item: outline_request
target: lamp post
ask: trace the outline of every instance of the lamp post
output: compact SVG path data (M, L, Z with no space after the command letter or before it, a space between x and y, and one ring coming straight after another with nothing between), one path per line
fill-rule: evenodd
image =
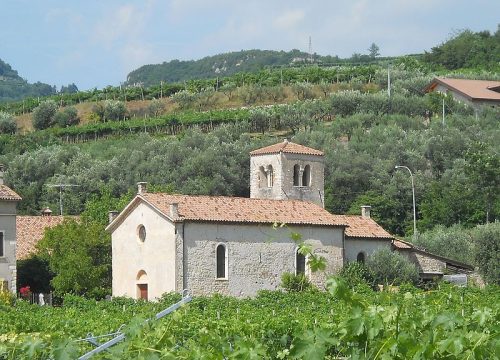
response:
M398 165L394 168L397 169L402 168L408 170L408 171L410 174L412 187L413 205L413 224L414 232L413 236L415 240L417 235L416 218L416 210L415 195L415 191L413 175L410 169L406 166L400 166Z

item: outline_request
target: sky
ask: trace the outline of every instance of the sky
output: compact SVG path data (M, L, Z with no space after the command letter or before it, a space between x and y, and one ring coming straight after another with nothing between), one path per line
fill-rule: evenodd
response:
M142 65L160 63L174 59L191 60L226 52L252 49L308 51L310 36L313 51L321 55L337 55L342 58L349 57L354 53L367 54L370 44L378 44L382 56L393 56L424 52L445 41L458 31L464 29L495 32L500 21L500 0L279 0L138 0L134 1L104 0L0 0L0 59L8 63L24 78L31 82L41 81L58 87L75 82L80 90L116 86L125 81L128 73Z

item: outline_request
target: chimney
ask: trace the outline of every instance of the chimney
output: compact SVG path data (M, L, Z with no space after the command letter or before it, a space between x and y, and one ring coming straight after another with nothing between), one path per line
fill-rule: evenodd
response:
M177 219L179 217L178 208L178 203L171 203L169 207L170 218L171 217L173 219Z
M284 138L284 142L286 145L289 141L288 140L288 138Z
M41 215L44 216L51 216L52 212L50 208L48 207L47 207L41 211Z
M4 172L5 166L2 164L0 164L0 185L3 185L4 183Z
M147 182L139 182L137 183L138 189L138 194L143 194L147 193Z
M113 222L115 218L116 218L119 213L118 211L109 211L108 214L109 223Z
M371 216L370 217L371 206L363 205L365 206L361 206L361 216L364 218L370 218Z

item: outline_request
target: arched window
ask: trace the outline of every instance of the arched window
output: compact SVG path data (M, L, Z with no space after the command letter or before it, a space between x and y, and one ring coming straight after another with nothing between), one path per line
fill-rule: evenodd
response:
M302 186L310 186L310 176L311 178L310 169L310 165L306 165L303 172L302 179Z
M267 179L266 172L263 166L260 166L259 168L258 179L259 183L259 187L262 188L267 186Z
M272 187L273 186L274 178L273 168L272 165L269 165L267 169L266 176L267 174L267 185L268 187Z
M219 244L216 249L216 277L219 279L226 279L227 277L227 249L225 245L223 244Z
M306 266L306 257L302 254L300 253L298 247L295 252L296 274L297 275L301 274L305 274Z
M358 253L357 258L357 262L360 263L364 264L365 262L365 254L363 252L359 252L361 253Z
M293 185L296 186L300 186L300 165L296 164L297 165L294 165Z

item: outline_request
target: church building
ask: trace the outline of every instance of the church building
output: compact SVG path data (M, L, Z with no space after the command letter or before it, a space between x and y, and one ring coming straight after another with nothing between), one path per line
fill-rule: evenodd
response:
M326 276L338 272L347 261L362 261L380 246L390 248L393 237L370 218L369 207L365 207L362 216L333 215L324 209L324 155L321 151L286 141L250 152L250 198L176 195L161 193L148 193L146 183L139 183L137 194L121 213L110 212L110 222L106 229L112 234L112 292L114 296L151 299L159 297L164 293L186 289L193 295L205 295L215 293L240 297L252 296L262 289L274 290L279 287L283 272L304 273L314 285L322 287ZM315 273L309 271L306 258L297 251L297 246L290 236L292 231L301 234L303 241L312 246L313 252L326 258L327 270ZM283 228L275 224L286 224Z

